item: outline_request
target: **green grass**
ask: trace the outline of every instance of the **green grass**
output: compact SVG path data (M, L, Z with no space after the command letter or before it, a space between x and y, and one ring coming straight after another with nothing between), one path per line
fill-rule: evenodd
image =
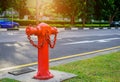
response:
M0 82L21 82L13 79L7 78L6 78L2 78L4 79L0 79Z
M78 61L67 64L62 65L53 67L51 69L63 71L76 74L77 75L78 75L77 77L64 81L67 82L120 82L120 51L118 52L113 53L100 56L89 59Z

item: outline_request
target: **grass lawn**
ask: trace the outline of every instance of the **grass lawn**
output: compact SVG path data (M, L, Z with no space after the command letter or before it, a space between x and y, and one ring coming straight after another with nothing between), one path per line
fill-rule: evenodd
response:
M58 66L52 67L51 69L62 71L68 72L71 73L78 75L77 77L64 81L67 82L120 82L120 51L118 52L112 53L96 57L90 59L82 60L66 64Z

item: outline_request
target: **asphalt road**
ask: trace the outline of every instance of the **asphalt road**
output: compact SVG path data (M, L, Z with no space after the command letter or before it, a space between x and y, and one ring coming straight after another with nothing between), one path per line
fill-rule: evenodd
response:
M67 31L59 32L57 39L57 43L54 49L50 49L50 59L62 57L70 55L76 54L93 51L106 48L117 46L120 46L120 29L105 29L101 30L83 30L71 31ZM24 31L7 31L3 32L5 31L1 32L0 33L0 68L2 68L14 66L22 64L25 64L35 62L37 61L37 48L35 48L30 44ZM37 38L33 36L32 38L35 42L36 44Z

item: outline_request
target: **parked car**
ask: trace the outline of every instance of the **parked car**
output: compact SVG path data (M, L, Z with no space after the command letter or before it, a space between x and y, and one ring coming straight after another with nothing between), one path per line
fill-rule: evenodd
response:
M5 18L1 18L0 21L0 28L19 28L19 23L15 22L13 22Z
M110 27L120 27L120 21L113 21L110 25Z

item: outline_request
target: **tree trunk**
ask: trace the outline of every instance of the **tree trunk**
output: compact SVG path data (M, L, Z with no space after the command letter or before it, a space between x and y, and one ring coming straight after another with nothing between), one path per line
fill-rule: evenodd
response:
M73 26L75 22L75 17L73 16L71 16L71 25Z
M116 10L113 15L110 15L109 18L109 23L111 24L114 18L118 12L119 9L117 7Z
M109 24L111 24L115 16L116 15L111 16L110 14L109 19Z
M82 18L82 26L84 29L86 20L85 18Z

